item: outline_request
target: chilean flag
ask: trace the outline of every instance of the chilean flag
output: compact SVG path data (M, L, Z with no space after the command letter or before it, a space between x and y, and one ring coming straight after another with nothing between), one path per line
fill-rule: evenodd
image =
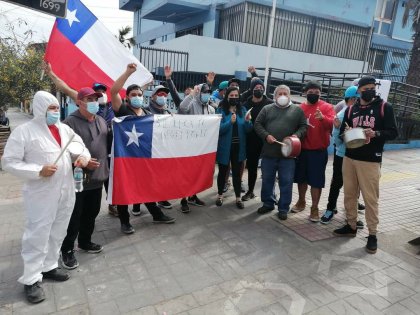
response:
M173 199L189 196L212 187L221 115L148 115L143 117L133 116L126 116L121 120L115 117L113 125L114 136L108 194L108 200L109 204L124 205Z
M83 87L91 86L95 82L99 82L103 83L109 87L113 85L114 81L123 73L128 63L137 63L137 71L131 75L124 86L124 88L131 84L145 85L153 80L153 76L135 57L97 18L80 0L68 0L67 14L65 19L57 18L52 30L46 51L45 60L51 63L53 71L70 86L74 89L78 90Z

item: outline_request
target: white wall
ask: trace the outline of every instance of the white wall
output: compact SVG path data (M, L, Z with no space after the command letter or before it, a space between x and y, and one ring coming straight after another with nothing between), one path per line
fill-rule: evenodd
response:
M235 71L247 71L247 66L265 67L265 59L266 47L200 36L188 35L155 45L153 47L189 52L189 70L201 72L213 71L223 74L234 74ZM362 71L363 61L358 61L321 55L305 53L281 49L273 48L271 52L271 60L270 67L299 72L306 71L338 72L357 72Z

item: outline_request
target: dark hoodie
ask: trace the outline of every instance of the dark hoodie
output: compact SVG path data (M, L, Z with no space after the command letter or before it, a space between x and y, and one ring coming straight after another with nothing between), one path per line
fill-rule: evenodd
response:
M84 170L88 175L88 179L84 184L84 190L91 190L101 188L104 182L109 177L109 169L107 159L108 155L107 150L107 145L108 127L106 122L102 117L97 115L94 121L90 122L77 110L67 117L63 122L73 129L82 139L91 154L91 158L96 158L100 164L99 168L92 171L85 169Z
M373 102L366 106L362 106L359 99L352 107L346 109L340 131L340 136L344 133L346 125L353 128L360 127L364 129L371 128L372 130L380 132L380 136L376 136L370 140L370 142L358 148L353 149L347 148L345 156L355 160L373 162L381 162L384 145L386 140L392 140L396 138L398 134L393 108L391 104L385 103L382 111L382 106L383 100L378 96Z

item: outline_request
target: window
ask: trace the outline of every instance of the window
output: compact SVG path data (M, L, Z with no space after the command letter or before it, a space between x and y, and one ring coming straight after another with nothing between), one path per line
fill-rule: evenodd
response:
M156 39L153 39L149 41L149 45L154 45L156 41Z
M386 52L385 50L375 49L370 49L369 54L369 72L382 72L384 71L385 63Z
M192 34L190 35L195 35L202 36L203 34L203 26L202 24L188 29L187 29L176 32L176 38L187 35Z
M396 0L377 0L377 4L375 13L374 32L379 34L386 35L390 35L391 27L393 19L395 14L397 2Z

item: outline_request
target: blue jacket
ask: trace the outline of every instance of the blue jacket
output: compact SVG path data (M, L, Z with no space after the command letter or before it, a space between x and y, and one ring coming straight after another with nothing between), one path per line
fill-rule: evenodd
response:
M335 128L334 126L332 133L333 140L336 147L336 155L340 157L344 157L345 156L346 148L345 144L341 138L339 137L340 133L340 126L339 128ZM338 117L341 123L342 123L344 116L345 111L347 107L346 105L337 115L337 119Z
M217 152L216 159L218 163L224 165L228 165L230 160L230 152L232 139L232 135L233 125L231 122L232 113L226 114L222 109L218 109L218 113L222 114L222 119L221 119ZM250 121L246 122L245 119L246 109L242 106L243 116L236 115L237 119L236 120L238 126L239 146L239 162L246 160L246 133L252 130L252 124Z

